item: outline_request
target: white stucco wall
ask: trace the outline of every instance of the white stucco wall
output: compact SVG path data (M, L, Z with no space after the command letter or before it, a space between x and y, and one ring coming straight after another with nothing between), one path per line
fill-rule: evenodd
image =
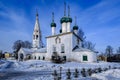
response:
M52 28L52 35L55 35L56 33L56 27L52 27L51 30Z
M70 30L70 24L72 23L68 22L67 23L67 32L70 32L71 28Z
M18 62L20 59L20 55L23 54L23 60L27 59L26 58L27 53L28 54L32 54L28 52L26 52L21 48L18 52Z
M62 56L63 55L67 55L67 59L71 56L68 54L71 54L72 50L72 33L68 34L67 34L60 36L57 37L62 41L59 43L59 40L57 44L56 43L55 38L56 40L57 36L53 37L47 38L47 55L46 55L48 59L51 59L52 54L53 50L53 44L56 48L56 50L58 54ZM65 53L61 53L61 45L64 44L65 49Z
M32 57L34 60L36 56L36 60L42 60L43 60L43 56L46 60L46 53L34 53L33 52ZM40 56L40 59L39 58Z
M66 33L67 31L67 23L63 22L62 25L62 33Z
M87 51L82 51L80 52L73 52L71 56L72 60L80 62L96 62L97 60L96 53ZM83 57L84 55L87 56L88 61L83 61Z

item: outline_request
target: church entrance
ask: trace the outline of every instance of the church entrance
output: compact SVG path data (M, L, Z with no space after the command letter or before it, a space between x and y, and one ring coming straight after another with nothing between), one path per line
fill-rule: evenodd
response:
M23 61L24 57L24 56L21 52L20 56L20 60Z
M88 61L88 57L85 55L83 55L83 61Z

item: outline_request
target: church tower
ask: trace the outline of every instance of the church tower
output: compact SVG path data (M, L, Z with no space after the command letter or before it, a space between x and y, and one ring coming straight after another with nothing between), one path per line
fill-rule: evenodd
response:
M60 21L62 26L62 30L61 28L60 33L62 33L71 32L70 27L72 22L72 18L70 16L70 7L68 5L68 16L66 16L66 3L64 3L64 15L61 19Z
M52 13L52 21L51 25L52 31L52 35L55 35L56 33L56 23L54 21L54 13Z
M67 31L67 22L66 9L66 3L64 3L64 15L61 19L60 21L62 26L62 30L61 28L62 32L62 33L66 33Z
M33 49L35 49L35 50L43 47L42 38L40 27L39 22L38 16L38 12L36 12L36 19L33 33Z

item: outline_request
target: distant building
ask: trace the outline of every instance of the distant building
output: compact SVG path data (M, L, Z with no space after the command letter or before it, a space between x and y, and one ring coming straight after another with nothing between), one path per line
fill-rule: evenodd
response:
M11 57L11 53L7 52L6 52L4 53L3 54L3 58L7 59Z
M48 61L52 59L59 58L61 58L67 61L71 61L86 62L95 62L97 61L97 57L95 52L88 49L83 48L81 47L82 39L77 35L78 31L78 27L76 23L76 20L75 22L75 26L74 24L72 31L71 28L72 18L70 16L70 8L68 8L68 17L66 14L66 4L65 7L64 15L60 20L61 26L60 33L57 34L56 31L56 27L57 27L55 22L54 21L54 12L52 15L52 21L50 27L51 25L51 29L52 35L46 37L46 41L47 43L46 47L43 48L42 38L42 34L40 28L40 26L38 16L38 12L36 15L36 20L34 29L33 34L33 48L29 49L23 48L20 49L18 53L18 60L36 59L39 60L48 60ZM55 57L56 56L58 57Z

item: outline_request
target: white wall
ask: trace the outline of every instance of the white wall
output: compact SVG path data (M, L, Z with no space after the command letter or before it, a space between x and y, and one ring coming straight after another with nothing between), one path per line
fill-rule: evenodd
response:
M48 59L51 59L52 54L53 50L53 45L56 46L56 50L58 53L58 54L62 56L63 55L67 55L67 58L69 58L69 54L71 54L72 50L72 33L68 34L67 34L60 36L58 36L61 40L61 43L57 43L56 45L55 38L56 40L57 36L53 37L49 38L47 38L47 55L46 55ZM65 53L61 53L61 45L64 44L65 48Z
M80 52L73 52L71 56L72 58L71 59L75 61L82 62L96 62L97 60L97 58L96 53L95 53L91 51L82 51ZM88 61L83 61L83 55L86 55L88 59Z
M52 27L52 35L55 35L56 33L56 27Z
M66 33L67 31L67 24L68 23L64 22L62 24L62 33Z
M69 28L71 27L70 24L72 23L68 22L67 23L67 32L70 32L71 29Z
M42 61L44 56L46 60L46 53L34 53L33 52L32 57L34 60L36 56L36 60L39 60L39 56L40 57L40 61L41 59Z

